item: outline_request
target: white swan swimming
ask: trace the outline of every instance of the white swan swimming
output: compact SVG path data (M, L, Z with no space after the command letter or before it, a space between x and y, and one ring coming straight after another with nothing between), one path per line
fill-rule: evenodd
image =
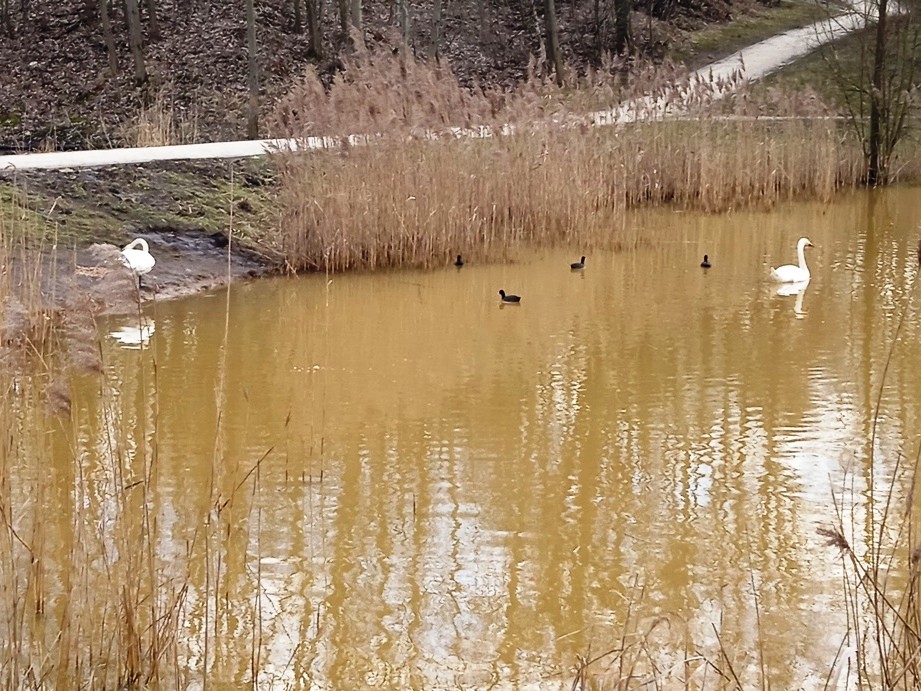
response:
M774 281L782 283L797 283L810 280L810 272L806 264L804 252L805 247L815 247L808 238L803 237L798 240L797 247L798 265L785 265L775 268L771 268L770 276Z
M150 254L148 243L143 238L137 238L127 245L121 250L121 261L139 277L151 271L155 264L155 258ZM136 248L139 244L141 249Z

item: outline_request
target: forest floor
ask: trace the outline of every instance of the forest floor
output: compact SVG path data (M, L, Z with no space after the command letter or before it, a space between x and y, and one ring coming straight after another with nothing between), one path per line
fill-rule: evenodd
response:
M29 19L13 15L13 34L4 36L0 25L0 94L0 152L66 150L154 144L224 141L245 138L247 59L244 22L237 4L208 0L155 0L160 37L145 36L149 83L142 88L135 86L120 3L113 3L111 20L115 29L118 73L109 73L106 48L98 20L86 11L97 4L79 0L35 0L21 5L31 12ZM816 0L703 0L693 3L668 3L668 22L636 10L631 17L634 47L638 55L655 60L670 58L696 68L782 30L809 23L823 10ZM527 78L533 56L541 55L542 22L537 13L539 3L510 0L506 4L455 0L444 4L437 53L464 85L479 84L512 88ZM323 58L316 58L304 32L295 30L292 0L265 0L257 4L257 39L260 51L262 136L270 135L273 106L309 66L315 68L326 84L343 68L348 40L337 30L336 3L322 2ZM577 72L599 64L612 45L612 24L601 4L584 0L557 0L561 45L567 65ZM367 46L399 45L391 2L365 0L363 16ZM433 0L409 0L411 18L410 47L417 60L432 60L436 50L431 13Z

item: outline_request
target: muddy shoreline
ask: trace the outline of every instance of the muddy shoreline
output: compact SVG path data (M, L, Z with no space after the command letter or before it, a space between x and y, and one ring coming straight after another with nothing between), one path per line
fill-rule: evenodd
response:
M177 162L101 168L8 172L0 175L0 229L5 230L14 263L39 269L43 295L55 305L86 297L105 313L116 313L136 307L138 296L143 302L175 299L225 286L229 282L245 281L277 273L282 265L281 254L273 246L270 233L278 224L273 170L267 160L249 160ZM157 263L151 272L143 277L139 294L130 274L117 260L119 248L136 238L145 238Z
M142 302L171 300L223 287L230 283L250 280L277 273L278 266L222 234L201 234L179 230L150 229L137 235L147 240L150 250L156 261L154 268L140 279L139 293L131 274L118 260L119 246L105 243L96 243L75 250L71 256L57 261L58 284L92 296L113 277L120 282L128 282L129 297L134 304L139 294ZM118 311L117 302L106 311Z

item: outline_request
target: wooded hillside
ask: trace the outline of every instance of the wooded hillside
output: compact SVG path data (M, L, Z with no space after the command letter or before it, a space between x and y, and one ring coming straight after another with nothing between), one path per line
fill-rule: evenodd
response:
M549 74L562 63L578 67L597 62L603 53L630 50L656 57L678 32L709 22L724 21L758 0L392 0L13 0L0 1L0 149L76 148L158 142L158 137L178 141L245 137L247 133L248 75L258 83L260 109L263 114L307 64L315 64L326 80L331 79L355 39L398 47L403 40L419 58L447 60L461 80L511 85L525 77L531 56L542 56ZM248 59L248 36L255 48L252 68ZM147 115L137 119L146 104Z

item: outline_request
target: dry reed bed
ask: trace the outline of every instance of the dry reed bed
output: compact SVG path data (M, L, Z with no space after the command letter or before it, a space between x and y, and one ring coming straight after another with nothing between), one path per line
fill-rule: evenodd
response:
M673 204L680 208L719 212L747 206L767 207L787 199L830 199L837 189L859 185L863 171L861 148L835 119L810 117L824 110L811 100L773 95L772 114L810 116L766 120L706 116L710 113L750 115L760 110L744 91L725 104L718 101L727 84L691 80L676 69L643 67L627 72L613 63L560 89L535 77L515 92L462 87L446 67L418 63L405 54L360 53L327 91L311 71L277 107L274 134L298 137L363 133L374 138L370 145L302 154L279 152L273 157L279 169L281 218L275 242L293 270L339 270L442 265L455 254L504 257L520 243L609 247L616 244L625 210L644 204ZM637 123L595 128L581 123L584 113L625 102L650 103L639 96L651 94L658 101ZM642 123L645 115L656 115L663 101L681 104L700 118ZM456 138L449 127L489 128L488 137ZM900 171L903 177L917 175L917 163ZM512 134L498 135L505 123L515 126ZM434 139L421 131L441 133Z
M748 206L766 206L796 198L828 200L839 187L858 185L861 173L861 152L830 120L756 121L703 120L639 124L605 128L575 128L477 140L387 142L338 152L277 155L281 172L281 216L279 244L293 269L338 270L441 265L455 254L504 257L520 243L611 247L617 244L626 209L645 204L667 204L713 212Z

